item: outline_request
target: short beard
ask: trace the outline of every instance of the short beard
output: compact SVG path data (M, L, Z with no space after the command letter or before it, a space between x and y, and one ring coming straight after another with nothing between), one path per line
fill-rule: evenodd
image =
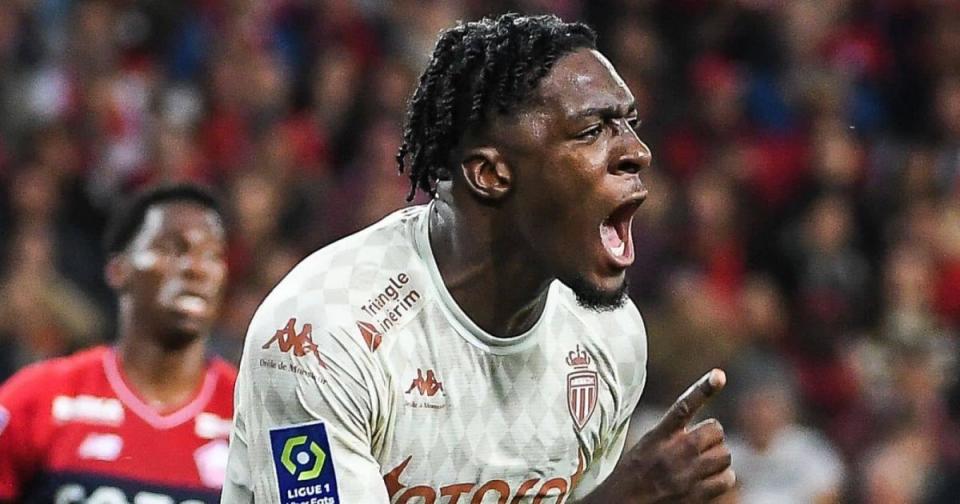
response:
M616 310L624 306L628 298L628 281L625 279L618 289L614 291L606 291L599 289L579 276L569 280L560 280L574 292L577 302L582 307L597 312L607 312Z

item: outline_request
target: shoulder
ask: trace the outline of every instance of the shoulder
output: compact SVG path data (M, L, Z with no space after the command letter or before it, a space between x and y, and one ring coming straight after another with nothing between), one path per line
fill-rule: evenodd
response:
M411 207L394 213L376 224L318 250L303 260L270 292L255 312L247 332L237 385L237 414L250 416L256 422L274 422L282 416L284 422L300 422L326 411L354 425L365 425L367 414L376 415L388 380L380 359L383 354L384 332L413 320L424 305L429 276L416 246L417 226L424 214L423 207ZM254 405L267 405L268 410L283 412L268 420L262 408Z
M309 255L288 273L266 298L259 311L276 310L288 311L292 308L318 308L335 309L348 307L353 303L358 304L369 298L363 298L376 289L378 280L402 273L417 266L420 261L414 243L414 227L424 212L424 207L411 207L395 212L373 225L324 247Z
M275 290L282 293L290 290L317 289L326 286L342 287L345 281L350 279L349 274L360 270L386 266L402 267L404 262L417 255L414 243L415 226L425 214L425 207L417 206L402 209L389 215L380 221L366 228L332 243L309 255L294 268L278 285Z
M48 389L66 385L63 380L93 372L102 373L104 356L110 351L106 346L97 346L68 356L55 358L35 363L27 366L20 370L3 383L0 389L7 390L42 385L44 389Z
M103 358L110 350L103 345L78 352L69 356L51 359L29 365L16 373L0 386L0 403L9 408L16 407L17 404L34 403L77 386L88 381L91 374L103 375Z
M247 335L245 354L276 353L277 348L284 353L292 352L300 357L314 346L332 358L337 354L375 351L383 340L383 333L405 324L414 318L425 303L430 279L415 242L417 226L425 215L425 207L417 206L397 211L374 225L327 246L308 256L287 275L266 298L255 313Z

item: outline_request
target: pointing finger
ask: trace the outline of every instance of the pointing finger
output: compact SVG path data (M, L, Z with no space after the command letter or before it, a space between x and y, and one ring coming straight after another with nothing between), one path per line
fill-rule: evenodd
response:
M726 382L725 373L719 369L713 369L707 373L700 379L685 391L669 409L655 428L668 432L678 431L684 428L707 401L711 397L723 388Z

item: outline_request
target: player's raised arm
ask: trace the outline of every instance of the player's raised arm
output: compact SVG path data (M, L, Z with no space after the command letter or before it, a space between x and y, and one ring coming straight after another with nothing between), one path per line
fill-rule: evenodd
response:
M622 461L608 480L581 502L585 503L626 502L633 504L656 502L706 502L729 491L735 483L735 475L731 467L730 453L725 444L723 429L716 419L708 419L688 428L689 422L708 400L725 386L726 378L722 370L714 369L706 374L679 397L656 426L631 450L625 454Z

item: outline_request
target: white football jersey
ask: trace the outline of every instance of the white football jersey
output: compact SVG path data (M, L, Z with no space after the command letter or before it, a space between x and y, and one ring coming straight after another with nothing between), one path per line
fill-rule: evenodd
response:
M590 492L611 472L622 452L629 419L641 395L646 375L646 337L642 319L632 302L615 311L597 312L579 307L571 290L555 280L538 323L525 333L511 338L496 338L478 327L457 305L443 283L428 241L428 205L403 209L364 230L321 249L301 262L268 296L254 316L247 335L235 397L235 415L223 503L249 502L294 504L373 503L507 503L572 502Z

